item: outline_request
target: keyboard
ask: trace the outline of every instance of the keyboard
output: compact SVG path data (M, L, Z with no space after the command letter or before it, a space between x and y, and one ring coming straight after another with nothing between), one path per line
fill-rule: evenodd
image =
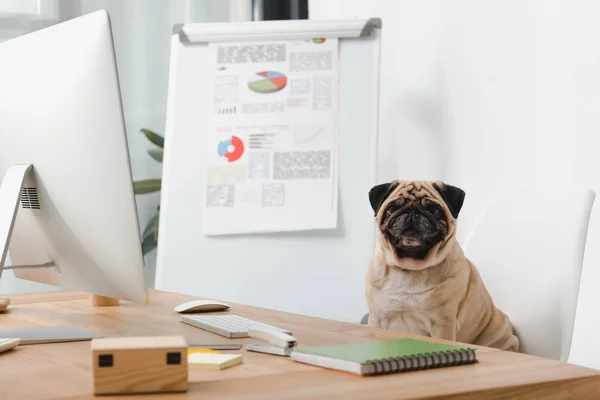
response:
M0 338L0 353L10 350L17 346L19 344L21 340L18 338Z
M211 315L189 316L185 315L181 317L181 322L231 339L238 338L245 338L249 337L248 330L251 327L270 329L290 334L293 333L289 330L265 324L259 322L235 315Z

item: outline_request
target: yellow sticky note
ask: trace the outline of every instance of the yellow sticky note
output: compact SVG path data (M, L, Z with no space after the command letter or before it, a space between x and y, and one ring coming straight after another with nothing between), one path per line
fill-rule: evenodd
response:
M197 353L207 353L218 354L222 354L221 352L216 350L200 347L196 347L194 348L188 348L187 354L189 355Z
M243 363L243 356L240 354L217 354L200 352L188 355L188 366L191 368L195 368L207 370L221 370Z

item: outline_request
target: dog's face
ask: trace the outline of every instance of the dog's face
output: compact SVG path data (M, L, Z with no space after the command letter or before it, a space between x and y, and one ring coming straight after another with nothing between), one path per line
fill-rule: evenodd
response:
M454 223L463 204L465 193L461 189L439 182L411 181L395 181L373 187L369 193L370 202L377 218L378 226L381 233L380 238L386 242L386 247L395 252L395 256L399 259L404 259L408 258L420 260L425 259L432 249L445 240L450 233L450 225Z

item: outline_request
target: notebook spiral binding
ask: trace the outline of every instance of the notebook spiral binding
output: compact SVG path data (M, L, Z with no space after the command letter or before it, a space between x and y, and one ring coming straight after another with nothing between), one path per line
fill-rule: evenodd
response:
M367 363L374 366L374 371L368 375L380 375L392 373L414 371L418 370L459 365L471 364L476 362L475 349L462 349L443 352L418 354L414 356L388 359L371 360Z

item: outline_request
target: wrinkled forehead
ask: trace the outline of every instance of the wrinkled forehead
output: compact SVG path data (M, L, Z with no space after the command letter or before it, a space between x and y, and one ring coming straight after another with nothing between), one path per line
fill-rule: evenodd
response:
M398 185L388 198L395 199L401 196L405 198L408 201L419 201L426 197L442 203L442 199L438 191L433 187L433 182L421 181L398 181Z

